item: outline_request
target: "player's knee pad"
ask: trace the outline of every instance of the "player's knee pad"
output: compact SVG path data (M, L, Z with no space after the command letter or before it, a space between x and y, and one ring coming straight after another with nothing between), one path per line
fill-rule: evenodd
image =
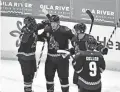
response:
M34 77L34 72L33 74L26 75L22 75L24 76L24 82L32 82Z
M53 81L54 79L54 77L52 76L46 76L46 80L49 81Z
M61 85L68 85L69 83L68 78L60 78L60 81Z

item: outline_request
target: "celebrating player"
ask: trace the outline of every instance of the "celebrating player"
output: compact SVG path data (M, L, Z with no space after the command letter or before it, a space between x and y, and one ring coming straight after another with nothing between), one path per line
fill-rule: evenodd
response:
M24 92L32 92L32 86L34 75L34 74L36 71L36 61L35 57L36 43L38 39L38 31L39 29L43 29L45 27L45 23L43 24L41 23L37 24L35 19L33 17L29 16L28 16L24 19L24 23L25 25L21 30L21 34L19 38L20 42L20 46L18 50L18 55L17 53L19 64L20 62L23 77L24 81Z
M86 43L90 38L95 39L94 37L90 35L85 33L86 29L86 25L83 23L78 24L74 25L74 29L76 32L76 36L72 39L72 43L75 49L75 54L76 54L82 51L86 51L87 50ZM108 49L104 47L101 43L97 42L97 40L95 40L95 41L97 45L97 47L95 49L102 53L103 55L107 54L108 50ZM73 83L76 84L78 83L78 77L76 72L74 72Z
M69 84L68 80L69 72L69 62L67 58L67 55L69 54L65 54L61 52L58 51L63 50L67 50L68 48L68 41L70 38L71 40L74 35L72 32L68 27L60 25L60 20L58 15L52 15L50 19L50 23L52 23L44 29L44 32L41 36L40 34L40 38L42 36L46 38L48 43L48 54L47 59L45 65L45 74L46 80L47 92L54 92L54 80L55 72L57 71L59 79L60 79L61 86L62 92L69 92Z
M90 37L88 41L87 39L86 45L87 49L86 51L82 51L76 54L75 59L73 63L74 68L76 73L77 73L78 77L78 81L77 82L79 83L77 83L79 90L79 92L101 92L101 74L105 69L106 65L105 67L105 62L103 57L101 53L97 51L95 51L95 50L97 46L96 41L95 39Z

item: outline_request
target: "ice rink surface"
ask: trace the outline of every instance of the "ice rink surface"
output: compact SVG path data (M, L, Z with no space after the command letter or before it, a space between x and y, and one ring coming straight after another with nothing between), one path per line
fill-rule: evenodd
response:
M1 60L2 67L1 68L1 73L0 80L1 78L0 82L1 86L0 92L24 92L23 89L23 85L24 87L23 83L22 78L20 65L19 65L18 61L5 60ZM107 70L102 74L102 92L120 92L120 72L115 71L111 71ZM34 80L33 88L35 92L46 92L46 83L44 75L44 63L41 63L39 67L38 73L36 78ZM73 69L71 65L70 66L70 70L69 75L70 75L69 79L70 83L70 92L78 92L77 89L77 87L72 83ZM57 74L56 72L55 81L55 92L61 92L61 89L59 81Z

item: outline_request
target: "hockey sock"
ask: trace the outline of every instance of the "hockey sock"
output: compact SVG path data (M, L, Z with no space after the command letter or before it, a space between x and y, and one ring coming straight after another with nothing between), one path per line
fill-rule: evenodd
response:
M68 78L60 78L61 86L62 92L69 92L69 85Z
M54 92L54 82L53 77L46 77L47 82L46 80L46 82L47 92Z
M32 92L32 88L33 78L34 74L30 74L32 75L24 75L24 91L27 92Z

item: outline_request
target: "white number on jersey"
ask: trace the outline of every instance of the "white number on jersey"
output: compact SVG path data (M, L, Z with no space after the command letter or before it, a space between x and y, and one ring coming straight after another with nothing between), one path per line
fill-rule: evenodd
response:
M90 76L92 76L93 77L97 75L97 67L96 62L90 62L89 64L90 74L89 72Z

